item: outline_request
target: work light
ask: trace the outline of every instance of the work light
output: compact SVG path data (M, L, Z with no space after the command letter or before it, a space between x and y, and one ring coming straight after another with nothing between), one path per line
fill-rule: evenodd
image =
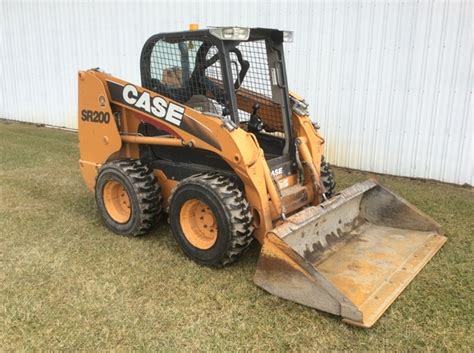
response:
M283 31L283 42L293 42L293 31Z
M211 28L210 27L209 32L216 37L222 40L234 40L243 41L248 40L250 34L250 30L249 28L237 27L214 27L216 28Z

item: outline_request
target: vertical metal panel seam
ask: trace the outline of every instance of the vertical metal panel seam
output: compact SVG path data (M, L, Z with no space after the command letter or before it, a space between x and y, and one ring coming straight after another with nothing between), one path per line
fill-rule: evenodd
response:
M317 96L316 104L322 106L322 95L323 93L321 89L321 76L322 69L321 71L322 63L322 50L323 34L325 33L324 29L325 17L324 15L325 11L325 2L321 2L322 7L320 13L320 28L318 38L319 47L318 52L318 62L316 75L310 76L311 77L317 76L318 93ZM317 116L318 122L320 122L321 117ZM325 115L322 119L328 119Z
M384 50L386 31L386 23L385 21L387 17L387 2L384 2L384 11L382 29L382 33L380 38L379 59L379 68L378 72L376 90L375 95L376 95L375 99L374 122L375 129L372 131L371 146L371 152L369 168L374 171L377 171L376 164L377 137L378 133L379 117L381 97L381 87L383 78L384 56Z
M363 128L362 126L363 136L360 145L358 156L358 168L361 169L362 165L364 146L368 138L367 137L366 129L367 123L367 114L366 116L369 93L368 90L371 65L371 61L373 49L373 39L374 35L373 31L375 18L375 4L376 0L374 0L371 6L370 17L370 23L368 33L369 40L368 41L368 61L366 64L365 83L364 81L365 93L363 108L361 114L362 122Z
M474 157L473 152L474 142L473 135L473 131L468 129L469 121L472 129L472 116L468 113L472 107L472 96L473 78L474 74L473 70L474 58L474 46L471 45L470 65L468 75L468 85L467 83L468 91L465 95L464 105L463 122L463 126L462 131L464 131L463 141L462 148L457 154L457 164L456 181L460 182L459 174L460 175L463 164L461 159L464 154L464 149L468 148L472 151L468 151L467 154L470 158L471 166L470 177L470 181L471 185L474 185L474 177L473 173L474 165L473 161Z
M401 27L400 24L403 5L403 2L398 4L397 19L395 30L394 49L392 66L391 73L391 83L390 83L387 120L388 128L386 131L386 137L384 140L384 151L382 165L382 171L387 174L387 162L389 159L390 152L393 133L392 130L393 108L393 104L395 97L395 91L394 87L396 79L398 64L398 58L400 49L399 44Z
M341 117L342 102L344 101L344 83L345 67L347 56L347 45L345 45L346 32L347 23L349 22L347 18L349 13L348 9L350 5L343 6L344 12L344 17L342 31L342 36L341 45L343 48L342 55L339 59L340 63L339 64L340 69L339 76L340 74L338 88L336 92L337 96L336 103L337 108L336 119L337 123L336 134L334 143L335 147L335 154L337 159L340 160L342 159L340 155L340 147L341 143L347 143L347 141L341 142L341 132L342 128L340 124L342 120ZM347 162L345 159L342 164L347 167Z
M418 107L417 112L415 119L416 123L416 135L415 144L412 156L411 167L412 171L417 169L417 160L418 150L420 142L420 137L421 117L423 112L423 108L425 95L425 86L427 71L427 62L429 57L428 55L429 39L431 35L431 29L433 16L434 0L430 4L429 13L429 17L425 29L425 34L423 51L422 66L422 74L420 78L419 91Z
M403 155L404 149L404 143L405 137L407 133L407 120L408 98L410 95L411 90L410 87L411 80L410 79L412 73L413 61L414 42L415 32L417 27L418 9L418 2L413 8L411 20L410 36L409 41L409 48L407 56L408 67L406 71L405 82L405 90L402 107L402 118L401 131L399 139L398 150L396 162L396 169L398 174L402 173L401 172L402 161L401 160ZM409 168L410 172L410 176L414 176L414 170L411 168Z
M350 84L348 88L350 91L349 109L348 124L349 135L348 139L349 140L342 142L346 144L345 152L345 157L346 165L352 164L349 162L351 154L350 152L353 147L353 133L354 107L354 97L357 85L356 83L357 75L357 71L358 61L360 53L360 44L358 40L360 36L360 23L361 9L363 5L356 3L355 6L357 7L356 24L356 28L354 32L354 37L353 42L355 43L354 52L354 56L352 64L352 72Z
M454 87L457 81L457 77L456 72L458 67L459 61L459 56L460 48L458 44L459 42L460 34L464 24L464 17L462 15L464 7L462 2L459 10L460 18L458 23L455 42L454 65L452 66L450 87L448 91L450 94L450 99L448 105L448 110L446 118L444 124L445 135L443 141L443 146L447 146L442 150L441 160L443 161L441 168L439 177L443 180L445 180L446 165L448 164L447 155L450 137L452 134L452 126L451 128L453 110L453 106L455 99ZM459 141L460 145L463 142Z
M329 66L327 72L327 84L326 89L325 116L329 117L329 102L331 102L332 86L331 74L332 70L332 66L333 60L332 60L334 49L334 38L335 28L334 24L336 21L336 14L337 8L336 6L333 8L331 22L332 23L330 33L330 56L331 58L329 62ZM328 119L326 121L328 134L331 130L333 119ZM332 157L335 159L337 156ZM330 138L332 137L330 134Z
M444 59L444 55L443 44L445 42L447 19L448 6L449 2L445 2L443 12L442 24L441 33L439 40L439 46L435 77L435 89L434 93L435 97L433 103L430 116L433 122L436 122L436 118L438 113L438 105L440 93L440 89L441 77L442 71L441 70ZM431 138L433 137L436 125L435 123L429 125L429 134L430 140L427 142L429 146L427 156L427 163L425 165L424 177L428 179L431 174L431 163L433 163L434 156L435 139Z

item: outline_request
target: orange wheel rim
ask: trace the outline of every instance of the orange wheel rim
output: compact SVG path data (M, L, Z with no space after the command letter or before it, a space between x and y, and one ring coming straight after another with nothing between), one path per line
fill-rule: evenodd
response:
M202 250L206 250L212 247L217 242L218 230L216 217L207 204L196 199L190 199L183 204L180 211L180 221L181 227L186 238L193 246Z
M109 180L105 185L103 191L103 198L106 209L109 215L115 222L120 223L126 223L130 218L131 214L130 199L128 194L126 190L123 185L119 182L115 180Z

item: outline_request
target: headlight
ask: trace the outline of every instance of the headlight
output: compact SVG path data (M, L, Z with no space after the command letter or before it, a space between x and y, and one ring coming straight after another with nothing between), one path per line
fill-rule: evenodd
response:
M222 40L229 40L244 41L248 40L250 34L250 30L249 28L237 27L218 27L216 28L211 28L210 27L209 32L216 37Z
M283 42L293 42L293 31L283 31Z

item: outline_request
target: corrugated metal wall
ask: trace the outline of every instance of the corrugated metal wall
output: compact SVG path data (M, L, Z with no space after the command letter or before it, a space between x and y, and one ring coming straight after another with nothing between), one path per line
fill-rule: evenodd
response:
M145 40L154 33L187 29L189 23L196 22L202 25L233 25L271 27L295 31L295 42L286 46L289 79L292 89L307 98L314 119L319 122L327 139L327 157L336 165L377 172L433 179L462 184L474 184L474 158L472 105L473 3L469 1L436 2L420 1L324 2L268 1L248 2L226 1L219 2L203 1L133 2L121 3L99 2L3 2L0 7L1 42L0 116L5 118L75 128L77 97L76 70L98 66L126 80L139 83L139 59L141 47Z

